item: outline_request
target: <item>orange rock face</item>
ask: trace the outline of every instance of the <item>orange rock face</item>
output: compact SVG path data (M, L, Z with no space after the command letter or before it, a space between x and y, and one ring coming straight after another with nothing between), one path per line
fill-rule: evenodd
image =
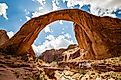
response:
M82 59L100 59L115 56L119 56L121 53L121 20L108 17L98 17L85 12L78 9L68 9L66 10L62 10L51 12L47 14L31 19L31 20L24 24L21 28L11 39L1 46L0 47L1 48L0 51L7 53L20 55L28 53L30 48L34 41L37 37L40 31L44 28L49 24L55 21L60 20L64 20L71 21L75 23L75 34L81 50L84 54L82 55Z
M121 55L121 20L113 18L107 17L98 17L90 15L91 16L87 15L89 16L85 16L84 19L86 21L83 21L82 26L78 25L79 24L74 24L75 31L75 35L80 48L84 54L82 55L82 59L102 59L110 57L119 56ZM84 26L86 27L84 28L90 29L85 31L82 28ZM89 32L89 34L86 33Z

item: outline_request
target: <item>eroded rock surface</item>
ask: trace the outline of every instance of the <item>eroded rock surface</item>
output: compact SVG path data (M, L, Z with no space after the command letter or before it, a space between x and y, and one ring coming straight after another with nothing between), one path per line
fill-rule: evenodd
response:
M80 26L81 25L76 24L74 25L75 31L75 35L79 44L80 49L85 49L83 50L81 51L85 53L82 58L87 59L101 59L110 57L117 56L121 55L121 36L120 38L121 34L121 20L113 18L107 17L99 17L86 16L83 18L87 21L83 22L83 25L83 26ZM82 29L82 27L84 26L89 28L90 34L88 35L85 33L87 32ZM93 38L91 41L90 37Z
M47 14L34 18L30 20L22 26L20 30L8 41L4 44L5 45L0 46L1 49L0 50L1 52L20 55L28 53L30 48L34 41L37 37L40 31L44 28L49 24L55 21L60 20L64 20L71 21L75 23L75 34L80 47L80 51L84 53L81 59L101 59L110 57L114 56L118 56L121 55L121 20L113 18L107 17L98 17L90 14L86 12L82 11L78 9L69 9L65 10L62 10L51 12Z
M65 50L66 52L66 49L58 49L60 50L50 49L52 50L47 50L40 55L39 58L40 59L41 59L46 62L49 63L54 61L58 62L56 61L62 61L63 59L62 54Z
M24 60L23 59L21 56L15 56L7 55L0 53L0 80L38 80L38 78L41 72L37 67L37 66L34 61L29 62Z
M0 30L0 46L4 44L5 42L9 40L9 38L6 31L4 30Z
M41 59L46 62L49 63L53 62L54 60L54 62L67 61L74 59L78 57L80 57L80 51L78 46L76 45L78 44L73 44L69 45L67 49L62 49L64 48L60 49L56 50L56 49L47 50L40 55L39 58L40 59Z
M121 78L121 57L118 57L101 60L87 60L75 61L63 62L53 63L53 62L49 64L44 62L43 61L39 59L35 61L27 61L21 56L17 56L7 55L0 53L0 80L97 80L97 79L101 80L105 79L106 80L110 79L113 80L120 80Z

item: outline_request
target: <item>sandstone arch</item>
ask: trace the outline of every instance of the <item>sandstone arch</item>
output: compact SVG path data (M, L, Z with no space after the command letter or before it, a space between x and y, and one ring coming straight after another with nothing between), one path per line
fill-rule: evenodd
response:
M63 20L72 21L74 22L76 27L75 28L76 37L78 42L80 46L80 48L84 48L85 50L89 47L88 51L87 49L89 55L92 55L87 59L97 59L110 57L115 54L121 53L121 36L121 20L117 19L115 19L108 17L98 17L85 12L78 9L65 9L67 10L62 10L51 12L47 14L34 18L29 21L23 25L19 31L8 41L0 47L1 48L0 51L3 52L13 54L11 53L21 55L27 53L31 50L31 45L32 45L34 41L37 37L40 31L50 23L57 20ZM117 48L115 51L112 52L110 52L116 48ZM80 44L84 43L83 44L83 45ZM104 55L103 56L103 57L100 56ZM110 36L112 35L113 37ZM114 37L117 36L119 37ZM86 56L85 58L87 58Z

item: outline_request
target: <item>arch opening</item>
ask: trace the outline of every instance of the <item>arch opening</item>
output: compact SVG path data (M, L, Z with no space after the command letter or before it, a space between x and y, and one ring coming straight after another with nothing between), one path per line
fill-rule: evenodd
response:
M83 22L84 19L80 19L83 18L85 17L81 17L81 18L78 16L82 14L82 16L84 16L88 13L85 14L84 12L77 9L74 9L70 10L62 10L49 13L42 16L37 17L32 19L25 24L23 26L20 30L23 34L23 30L24 32L27 27L29 29L27 33L24 34L24 36L28 36L24 39L24 42L20 44L22 45L20 46L18 51L20 51L17 53L21 53L19 54L26 52L26 50L29 50L30 46L31 46L38 35L43 28L44 28L49 24L53 22L58 20L62 20L71 21L79 25L85 32L91 41L92 39L93 41L92 37L93 39L92 35L90 35L91 32L89 28L84 26L81 22ZM34 33L29 33L32 32ZM32 23L34 24L31 24Z
M75 37L74 27L73 22L69 21L62 20L58 20L56 21L55 21L49 24L39 33L38 37L37 37L32 45L34 51L37 56L41 55L41 54L47 50L51 50L53 49L57 50L62 49L67 49L69 45L74 45L74 44L78 45L77 41Z

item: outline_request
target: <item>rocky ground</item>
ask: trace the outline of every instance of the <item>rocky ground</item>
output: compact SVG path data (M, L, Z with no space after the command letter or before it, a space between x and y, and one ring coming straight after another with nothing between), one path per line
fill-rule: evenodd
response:
M87 60L77 61L73 61L63 62L65 61L58 62L46 63L39 59L32 60L26 56L20 57L22 56L14 56L2 54L0 54L0 80L121 80L121 57L116 57L103 60Z

